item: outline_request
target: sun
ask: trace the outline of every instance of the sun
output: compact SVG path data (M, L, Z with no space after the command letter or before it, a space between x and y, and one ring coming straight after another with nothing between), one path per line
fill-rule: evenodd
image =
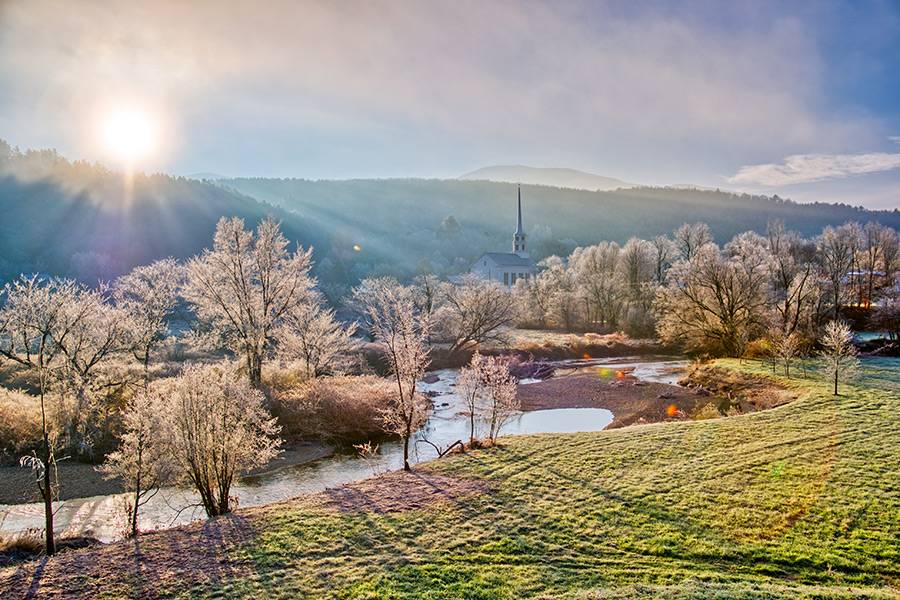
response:
M129 165L147 157L153 150L156 143L156 128L154 120L149 114L137 109L120 109L111 113L106 117L103 127L103 136L108 151L117 159Z

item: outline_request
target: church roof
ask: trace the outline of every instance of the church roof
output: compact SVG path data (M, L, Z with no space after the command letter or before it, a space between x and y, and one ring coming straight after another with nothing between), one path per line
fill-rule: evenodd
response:
M521 256L514 253L507 253L489 252L482 255L494 261L499 266L504 266L515 267L519 266L524 267L532 267L536 265L531 258Z

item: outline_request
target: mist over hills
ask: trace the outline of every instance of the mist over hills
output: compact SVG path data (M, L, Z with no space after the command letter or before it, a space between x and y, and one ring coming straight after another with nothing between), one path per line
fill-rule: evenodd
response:
M487 181L402 179L323 181L243 178L203 181L160 174L135 176L131 192L126 191L122 175L97 165L68 161L52 151L19 152L0 141L0 280L35 272L76 277L88 282L111 279L138 265L169 256L185 259L210 246L216 223L221 216L239 216L252 226L269 214L280 220L288 239L315 248L315 273L327 294L335 300L366 275L392 275L405 279L426 269L442 275L464 272L483 251L508 251L515 224L516 184ZM624 243L630 236L649 237L670 232L685 222L706 221L720 243L747 229L764 231L768 220L779 219L806 235L816 235L827 224L876 220L900 230L900 211L870 211L845 205L793 203L782 199L703 190L641 187L600 192L525 184L522 188L525 225L531 254L538 259L606 239Z
M402 179L329 181L241 178L216 182L220 185L301 216L306 224L330 236L331 241L322 263L322 276L329 282L352 280L364 274L391 274L403 277L427 268L443 275L463 271L484 251L509 250L515 223L516 184L482 181ZM810 236L819 234L824 226L854 220L875 220L900 228L900 211L871 211L845 205L795 203L775 197L737 195L719 191L644 187L598 192L523 184L522 191L525 226L531 254L539 259L552 254L566 254L577 246L610 239L622 243L632 236L647 238L670 232L685 222L707 221L719 242L725 242L738 233L751 229L764 233L768 220L781 219L790 227ZM349 250L358 244L360 252Z
M569 168L544 168L516 165L499 165L485 167L460 176L459 180L481 180L499 182L516 183L578 189L594 191L606 191L637 186L616 178L608 177Z

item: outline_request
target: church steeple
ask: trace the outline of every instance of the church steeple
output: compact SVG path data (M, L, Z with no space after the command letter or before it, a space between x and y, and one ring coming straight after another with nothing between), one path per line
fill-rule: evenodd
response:
M521 192L521 186L519 185L517 186L518 198L517 227L515 234L524 235L523 225L522 220L522 215Z
M521 190L521 186L517 185L517 227L514 234L513 247L514 253L524 258L529 257L526 249L526 235L524 231L522 215Z

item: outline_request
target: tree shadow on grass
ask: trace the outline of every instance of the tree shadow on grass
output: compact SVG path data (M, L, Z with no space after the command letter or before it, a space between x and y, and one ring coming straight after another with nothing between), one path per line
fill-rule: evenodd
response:
M139 598L156 598L176 590L185 590L202 585L219 586L226 582L253 574L253 564L239 556L239 550L257 535L252 521L242 516L232 514L203 522L169 530L148 533L129 540L81 551L68 551L51 558L22 565L5 581L0 577L0 587L11 597L36 597L40 585L40 597L93 598L100 591L114 591L121 596Z

